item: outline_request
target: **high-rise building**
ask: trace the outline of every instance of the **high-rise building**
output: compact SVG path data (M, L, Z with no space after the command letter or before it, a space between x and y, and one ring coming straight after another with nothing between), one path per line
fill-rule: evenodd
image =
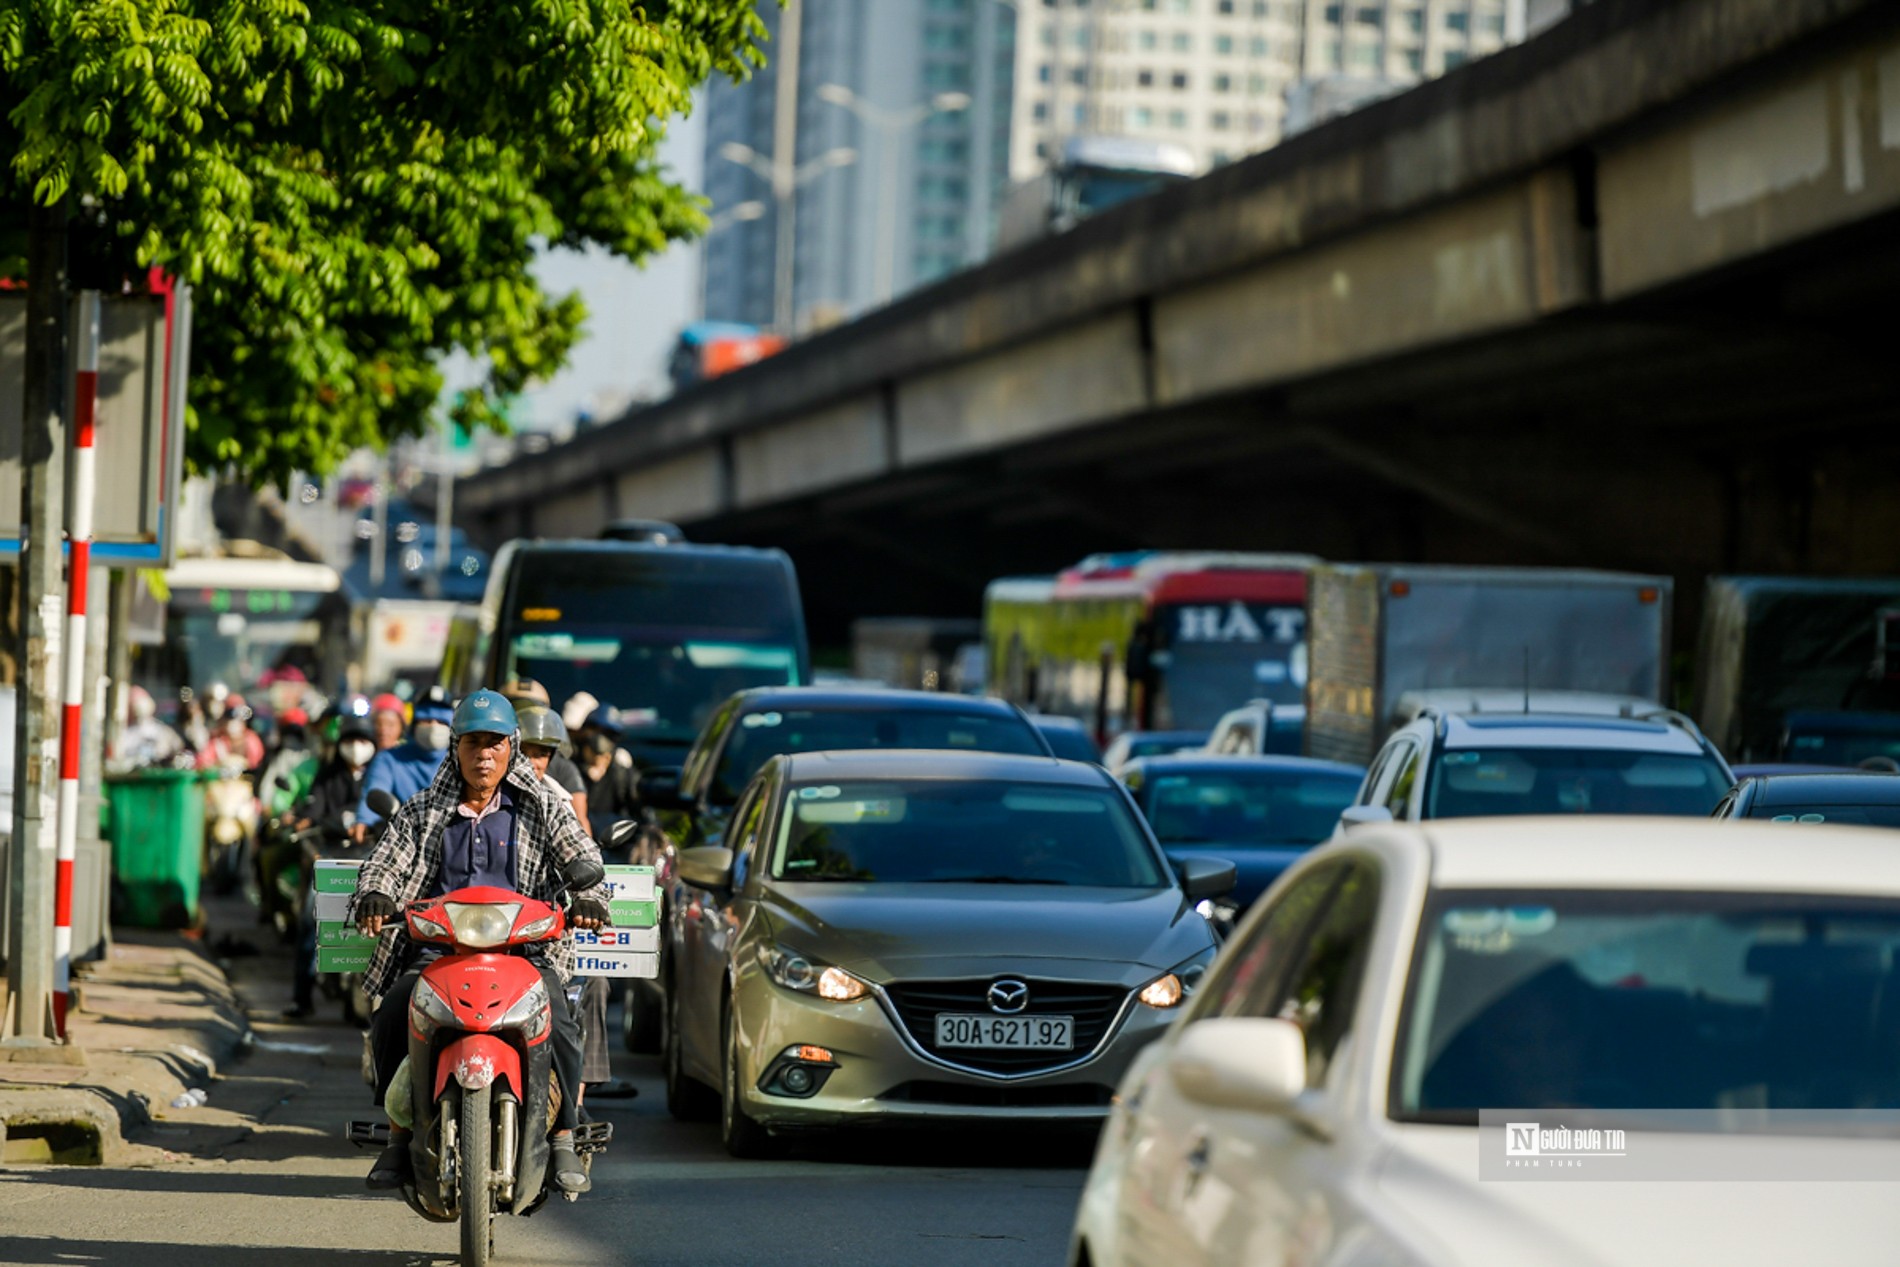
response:
M996 208L1007 187L1016 12L999 0L796 0L799 24L791 276L794 325L802 333L855 315L986 254ZM779 213L770 178L786 9L762 0L759 11L774 34L766 66L745 84L717 82L706 93L707 141L704 191L713 203L715 230L705 242L704 317L772 326L779 271Z
M1034 176L1071 135L1107 134L1181 144L1209 167L1273 145L1285 132L1288 92L1308 80L1355 85L1352 93L1310 89L1296 105L1366 98L1423 81L1524 37L1524 0L1177 0L1015 0L1019 11L1011 175L1018 181Z

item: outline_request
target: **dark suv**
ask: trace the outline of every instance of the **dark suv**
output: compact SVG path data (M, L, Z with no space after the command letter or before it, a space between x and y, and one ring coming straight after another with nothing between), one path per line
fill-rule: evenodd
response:
M634 863L656 866L663 907L660 917L664 925L676 894L672 863L679 850L720 842L733 805L756 772L773 756L823 750L927 749L1053 756L1049 743L1020 708L1000 700L939 693L886 689L787 688L757 688L733 695L713 714L680 768L653 767L641 775L641 801L658 814L666 841L658 855L635 852ZM669 968L663 958L657 981L632 981L624 1009L624 1037L629 1051L658 1051Z

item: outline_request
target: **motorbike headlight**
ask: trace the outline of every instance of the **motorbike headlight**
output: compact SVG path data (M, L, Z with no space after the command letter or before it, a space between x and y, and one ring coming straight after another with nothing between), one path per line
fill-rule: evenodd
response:
M410 1019L413 1027L426 1037L439 1025L458 1023L448 1002L442 999L431 986L419 981L412 993L410 1001Z
M462 945L477 948L488 948L508 943L521 910L520 903L483 904L447 903L444 907L452 925L455 941Z
M1216 954L1215 948L1210 947L1145 985L1136 996L1143 1005L1159 1010L1167 1010L1177 1007L1191 997L1200 983Z
M556 915L550 915L525 926L516 935L516 939L524 941L533 940L544 936L551 931L557 919Z
M545 986L537 981L503 1016L495 1027L500 1029L519 1028L526 1039L531 1041L539 1038L550 1025L550 1000Z

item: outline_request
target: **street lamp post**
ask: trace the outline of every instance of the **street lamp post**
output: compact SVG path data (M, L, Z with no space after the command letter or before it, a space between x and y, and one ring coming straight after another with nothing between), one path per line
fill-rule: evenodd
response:
M741 202L714 214L710 218L706 235L709 238L736 222L750 222L762 218L766 211L766 204L759 200L753 199Z
M846 109L879 133L878 176L880 183L880 208L878 217L874 287L878 304L888 304L894 296L896 263L897 177L895 159L899 135L937 114L968 109L972 99L966 92L946 92L909 108L892 110L865 101L845 85L826 83L818 89L819 98Z
M781 335L788 339L794 336L793 289L793 255L795 240L791 231L794 200L797 190L825 172L854 163L858 156L855 148L838 147L796 166L780 162L777 155L767 156L740 142L727 142L717 151L722 158L746 168L772 186L778 223L776 255L775 322ZM742 203L732 209L734 219L755 219L757 214L742 216L736 214L749 204Z

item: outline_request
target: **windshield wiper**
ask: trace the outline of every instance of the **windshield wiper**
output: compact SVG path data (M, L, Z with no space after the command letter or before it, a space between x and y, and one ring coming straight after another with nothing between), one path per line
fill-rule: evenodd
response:
M1069 881L1053 879L1037 879L1003 875L982 875L976 876L934 877L920 882L929 883L954 883L1028 885L1067 885Z

